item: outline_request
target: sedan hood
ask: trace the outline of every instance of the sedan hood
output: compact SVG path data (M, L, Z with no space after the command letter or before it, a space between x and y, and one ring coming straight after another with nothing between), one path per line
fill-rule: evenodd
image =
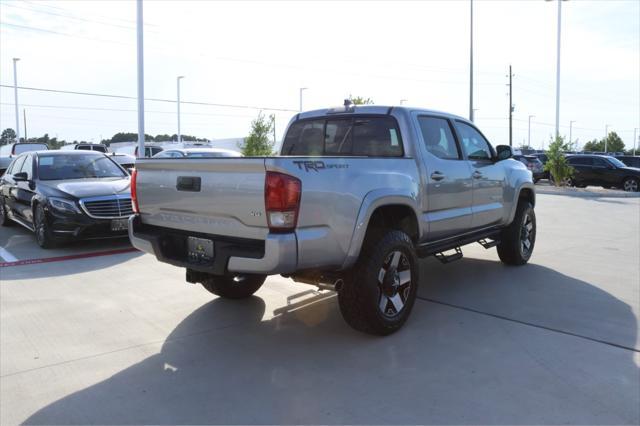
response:
M46 185L58 190L73 197L80 198L121 194L130 194L130 178L99 178L97 179L66 180L52 181L46 181Z

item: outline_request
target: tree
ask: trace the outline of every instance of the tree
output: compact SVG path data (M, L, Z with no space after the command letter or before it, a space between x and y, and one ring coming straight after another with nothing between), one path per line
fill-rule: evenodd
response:
M14 143L16 139L16 133L13 128L8 128L4 130L3 130L0 136L0 146L2 145L6 145L12 143Z
M551 175L553 183L557 186L565 186L568 180L573 176L574 170L568 163L564 153L565 151L569 150L571 144L565 142L564 137L559 136L554 140L552 138L548 148L547 155L548 159L544 167L545 171L549 171Z
M625 145L621 138L616 134L618 133L612 131L608 134L606 139L604 138L599 140L595 139L586 143L582 150L587 151L604 152L606 147L606 152L623 152L625 149Z
M355 105L369 105L374 103L372 99L359 96L354 96L350 94L348 99Z
M251 133L245 138L243 143L240 147L241 151L244 156L269 156L273 155L273 150L274 142L270 141L269 137L273 131L274 116L272 115L268 118L264 116L262 112L260 112L257 118L251 122Z

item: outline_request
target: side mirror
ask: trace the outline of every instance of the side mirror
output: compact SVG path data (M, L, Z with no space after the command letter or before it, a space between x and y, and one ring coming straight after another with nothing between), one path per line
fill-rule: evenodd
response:
M26 181L28 180L28 176L26 172L20 172L13 175L13 177L16 182Z
M497 155L497 161L500 161L505 160L512 157L513 156L513 152L511 146L505 145L499 145L496 147Z

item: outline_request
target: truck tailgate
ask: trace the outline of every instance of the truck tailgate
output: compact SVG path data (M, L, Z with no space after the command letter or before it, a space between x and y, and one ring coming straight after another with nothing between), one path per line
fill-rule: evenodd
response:
M207 234L256 239L264 239L269 232L264 207L265 163L263 158L219 158L193 159L139 159L136 164L137 174L137 193L141 222L146 224Z

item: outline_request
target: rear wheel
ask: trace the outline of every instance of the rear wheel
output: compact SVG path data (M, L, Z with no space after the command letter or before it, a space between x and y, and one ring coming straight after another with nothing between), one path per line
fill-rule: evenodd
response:
M509 265L522 265L527 263L531 256L534 248L536 236L536 219L533 207L528 201L520 201L513 222L502 232L501 241L497 247L498 254L502 262Z
M55 245L54 237L47 219L45 210L42 205L38 204L35 209L34 220L35 233L37 244L42 248L46 249L53 248Z
M12 224L11 220L9 219L7 209L4 201L4 197L0 197L0 225L3 226L8 226Z
M345 277L344 284L338 295L339 306L344 319L354 329L368 333L382 335L388 335L400 329L409 316L416 298L419 279L418 261L412 241L406 233L396 230L389 230L367 239L359 259L352 271Z
M263 284L266 279L266 275L246 275L224 276L213 276L203 281L202 286L208 291L220 297L232 299L240 299L247 298L254 294Z
M625 179L622 186L623 190L629 192L638 192L640 187L638 178L631 177Z

